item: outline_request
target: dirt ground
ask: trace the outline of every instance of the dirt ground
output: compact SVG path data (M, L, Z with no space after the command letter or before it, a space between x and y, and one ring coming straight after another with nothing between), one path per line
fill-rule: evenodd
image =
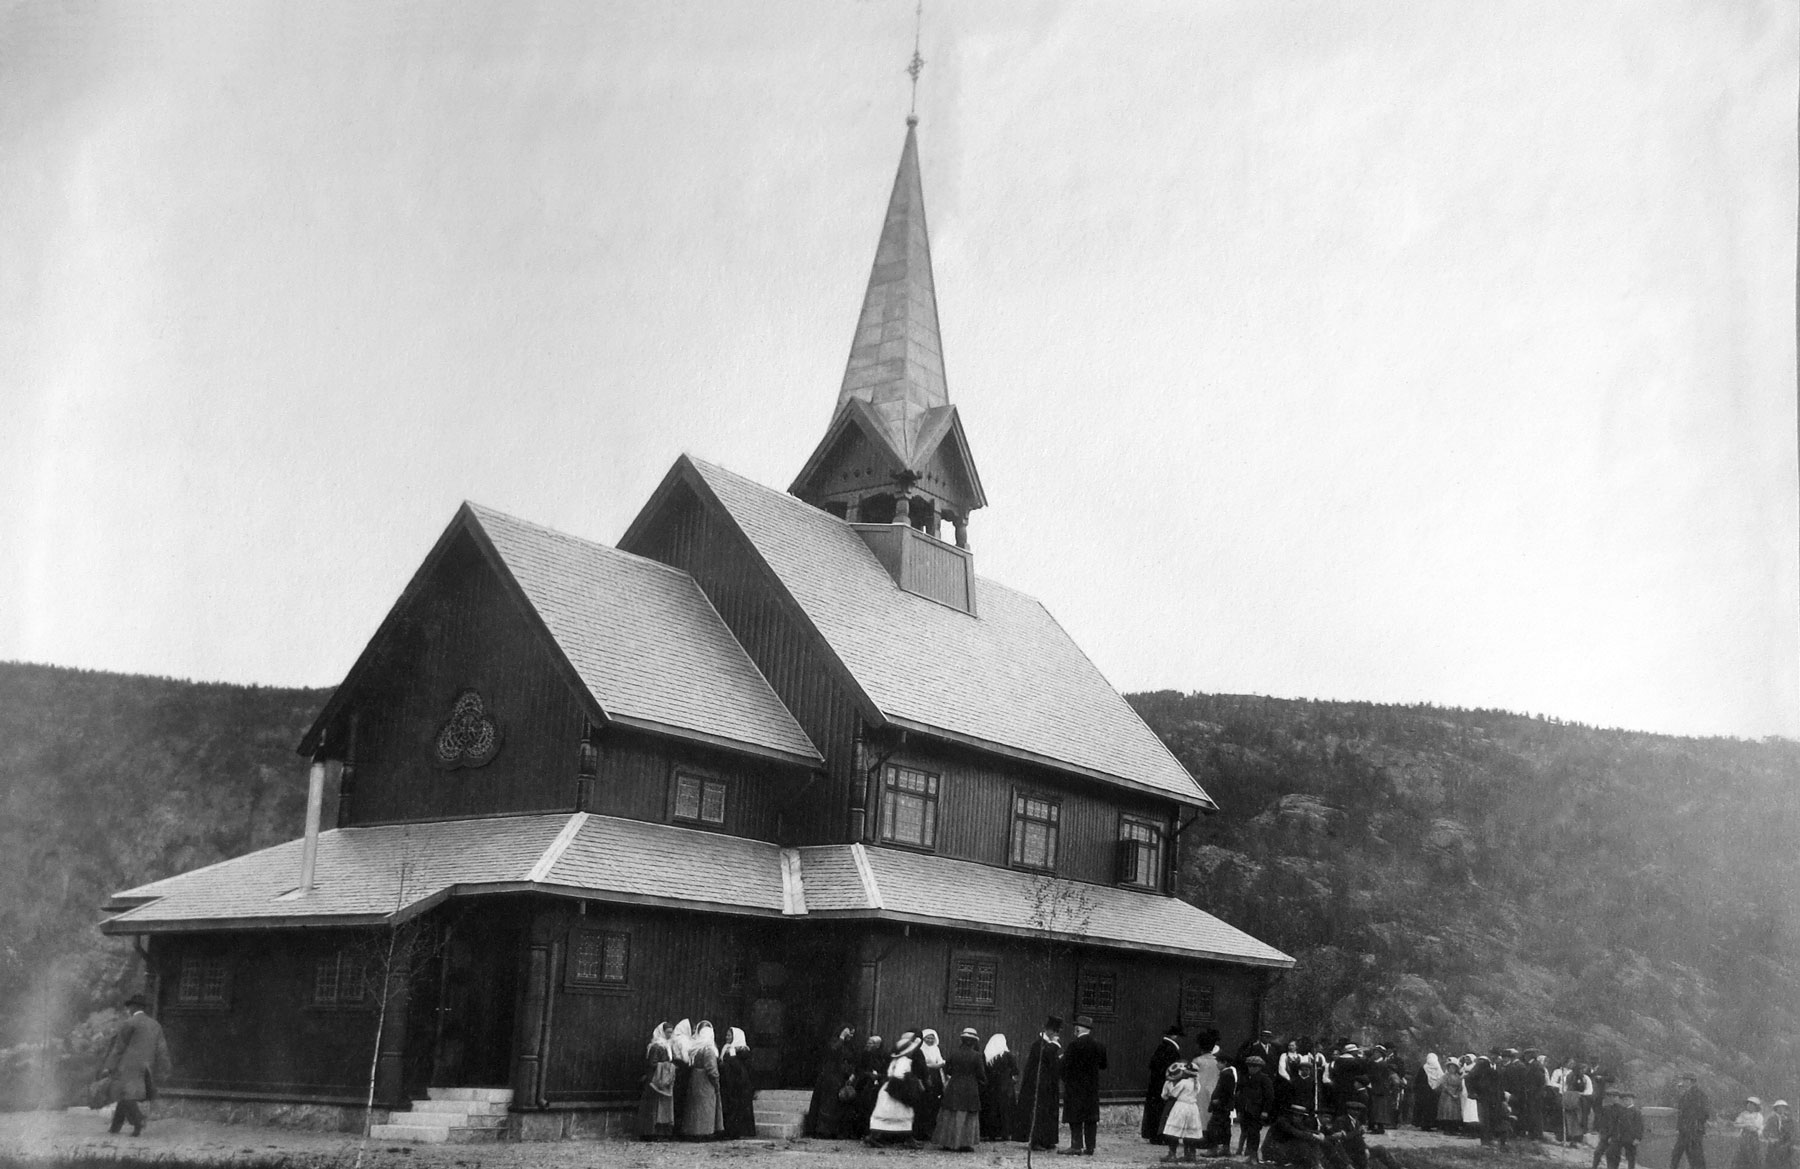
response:
M174 1169L351 1169L359 1164L365 1169L584 1169L594 1166L646 1169L728 1164L746 1169L832 1169L837 1166L862 1166L868 1169L965 1169L1026 1166L1026 1150L1022 1144L984 1145L975 1153L950 1154L935 1150L872 1149L850 1142L808 1140L723 1142L711 1144L649 1144L628 1140L576 1141L429 1146L360 1141L351 1136L175 1118L153 1119L140 1138L107 1134L107 1112L80 1111L0 1114L0 1166L130 1169L151 1165ZM1481 1151L1475 1141L1403 1129L1369 1139L1370 1147L1390 1149L1401 1169L1463 1169L1463 1163L1494 1167L1570 1165L1588 1167L1591 1152L1554 1148L1508 1155ZM1157 1163L1163 1151L1140 1140L1134 1121L1115 1115L1102 1125L1096 1157L1069 1160L1033 1153L1032 1165L1147 1166ZM1223 1168L1243 1162L1217 1158L1207 1163Z

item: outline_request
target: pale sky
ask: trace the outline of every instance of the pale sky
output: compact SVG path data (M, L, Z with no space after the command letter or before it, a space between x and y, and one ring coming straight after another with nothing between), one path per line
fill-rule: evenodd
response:
M925 11L919 136L948 376L991 502L971 526L978 571L1042 599L1116 686L1490 706L1668 733L1800 736L1800 515L1795 406L1796 121L1800 10L1787 1L974 4L931 0ZM913 0L742 4L4 3L0 26L0 658L287 686L338 682L463 498L610 544L682 450L785 488L823 431L834 403L905 128Z

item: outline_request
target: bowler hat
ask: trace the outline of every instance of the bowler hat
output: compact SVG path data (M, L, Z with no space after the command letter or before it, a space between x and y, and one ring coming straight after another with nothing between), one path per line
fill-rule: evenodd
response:
M1052 1015L1048 1015L1044 1025L1044 1030L1049 1031L1060 1031L1063 1026L1063 1021L1060 1016Z
M1079 1027L1092 1028L1094 1019L1090 1016L1084 1014L1075 1016L1075 1025Z

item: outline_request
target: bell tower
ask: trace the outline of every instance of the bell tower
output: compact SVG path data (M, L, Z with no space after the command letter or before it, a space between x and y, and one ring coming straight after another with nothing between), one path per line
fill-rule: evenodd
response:
M900 524L967 551L969 514L987 504L955 405L948 398L917 149L917 116L909 116L903 150L834 413L824 436L789 489L792 495L857 525Z

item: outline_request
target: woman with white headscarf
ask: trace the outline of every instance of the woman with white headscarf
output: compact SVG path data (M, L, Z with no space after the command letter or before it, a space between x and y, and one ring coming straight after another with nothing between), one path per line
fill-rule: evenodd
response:
M686 1100L680 1115L679 1132L684 1139L706 1140L715 1139L723 1132L723 1118L719 1090L719 1055L712 1023L702 1020L687 1051L689 1066L684 1077L688 1086Z
M732 1139L746 1139L756 1136L754 1109L755 1091L749 1066L749 1050L744 1032L740 1028L731 1027L719 1060L720 1093L725 1137Z
M1438 1093L1444 1077L1444 1070L1436 1053L1428 1053L1412 1084L1412 1123L1417 1128L1427 1131L1435 1129L1439 1104Z
M986 1077L982 1091L981 1137L985 1141L1003 1141L1011 1139L1011 1120L1016 1102L1016 1089L1019 1073L1016 1057L1010 1052L1005 1034L995 1032L985 1046Z
M921 1088L920 1099L914 1109L914 1138L923 1141L930 1140L933 1136L946 1082L945 1064L946 1058L939 1044L938 1033L933 1029L927 1028L921 1031L921 1047L913 1056L914 1072L919 1077Z
M661 1022L654 1030L645 1055L646 1065L638 1121L638 1133L642 1140L667 1139L673 1135L675 1114L674 1099L676 1069L672 1053L669 1023Z

